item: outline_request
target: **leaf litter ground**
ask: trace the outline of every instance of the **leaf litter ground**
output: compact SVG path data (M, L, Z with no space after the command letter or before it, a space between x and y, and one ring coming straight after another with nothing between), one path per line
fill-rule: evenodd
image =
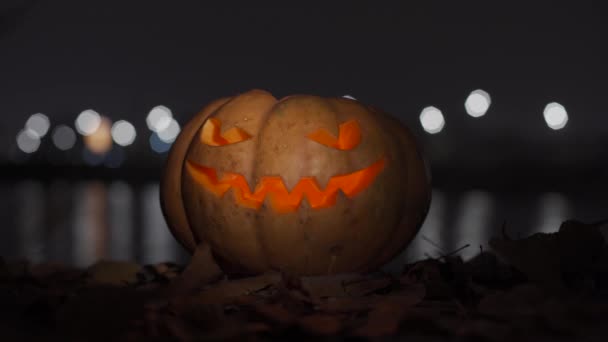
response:
M587 224L566 220L556 233L547 234L539 233L523 239L511 239L503 228L503 236L489 241L493 252L483 251L465 263L456 253L405 265L400 273L346 274L311 277L299 277L279 272L250 277L228 278L214 262L208 247L200 246L186 267L170 263L142 266L132 262L101 261L85 270L49 263L32 265L24 261L7 262L0 260L0 340L115 341L166 340L189 341L325 339L330 340L355 340L378 339L428 341L444 340L511 341L607 341L608 336L608 245L602 233L604 223Z

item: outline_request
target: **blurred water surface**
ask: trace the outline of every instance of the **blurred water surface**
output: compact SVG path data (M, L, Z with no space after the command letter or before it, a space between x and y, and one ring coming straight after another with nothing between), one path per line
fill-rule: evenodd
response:
M9 259L26 258L34 262L50 261L85 267L100 259L133 260L144 264L168 261L185 263L189 255L175 240L169 231L162 215L159 202L159 185L155 183L131 184L121 181L104 182L100 181L54 181L50 182L20 181L13 183L0 183L0 220L2 224L2 237L0 241L0 256ZM540 193L529 192L495 193L480 190L462 191L444 191L435 188L429 215L417 237L404 252L389 264L388 268L396 268L404 263L429 256L436 257L470 245L459 252L465 259L473 256L482 248L488 248L487 242L491 237L499 235L504 221L511 236L526 236L536 232L556 231L563 220L571 218L589 222L604 219L605 200L601 196L587 193L565 194L556 192Z

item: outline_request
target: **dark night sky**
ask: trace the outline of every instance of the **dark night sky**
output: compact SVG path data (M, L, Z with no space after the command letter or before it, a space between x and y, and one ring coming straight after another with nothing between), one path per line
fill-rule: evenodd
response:
M0 146L10 146L29 114L43 111L56 123L71 123L79 112L90 107L114 119L128 118L143 134L145 115L154 105L163 104L171 108L182 123L211 99L255 88L267 89L279 97L296 92L338 96L350 94L358 99L385 108L411 126L437 164L493 163L539 161L593 165L603 162L608 134L605 103L608 77L607 23L604 9L590 3L573 2L567 7L552 1L530 1L523 5L490 1L481 3L410 1L390 4L369 1L366 5L300 2L266 5L254 0L243 4L234 2L179 1L57 0L52 1L2 0L0 7ZM487 115L477 120L467 117L462 104L469 92L480 87L490 93L493 103ZM429 104L441 108L448 124L440 134L431 136L423 132L417 119L421 109ZM545 104L557 100L569 111L570 122L564 131L548 130L541 115ZM6 158L8 148L0 148L0 159Z

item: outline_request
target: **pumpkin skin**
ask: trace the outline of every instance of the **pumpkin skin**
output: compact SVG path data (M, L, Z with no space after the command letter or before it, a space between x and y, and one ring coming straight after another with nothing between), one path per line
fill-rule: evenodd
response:
M375 270L399 253L414 237L426 216L431 200L430 173L412 135L399 121L377 109L347 98L325 98L307 95L294 95L278 100L266 91L253 90L234 97L218 99L209 104L184 127L169 153L161 183L161 202L164 215L174 236L191 252L199 243L208 243L216 256L232 266L253 274L271 270L279 270L298 275L314 275ZM256 205L243 203L243 191L218 181L231 175L241 177L254 196L266 177L278 180L291 192L306 179L314 179L321 190L330 188L337 178L375 167L375 174L355 193L339 190L321 208L312 196L303 195L301 202L287 210L279 209L279 194L270 192L265 196L258 196ZM311 133L323 129L335 137L342 138L341 123L356 122L360 140L353 146L339 148L311 139ZM216 188L223 188L222 194L214 193L208 185L210 177L200 175L201 168L217 171ZM211 145L205 126L213 122L220 123L214 138L223 141L222 145ZM236 129L247 133L237 137L234 143L226 143L230 129Z

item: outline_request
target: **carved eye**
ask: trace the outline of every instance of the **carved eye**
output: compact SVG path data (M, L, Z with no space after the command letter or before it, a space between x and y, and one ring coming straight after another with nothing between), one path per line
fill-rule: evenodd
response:
M203 126L200 137L202 142L207 145L214 146L222 146L237 143L252 138L249 134L239 127L234 127L222 133L221 130L221 123L219 119L213 118L209 118Z
M354 148L360 143L361 137L360 127L357 121L353 120L349 120L339 125L339 133L337 138L335 137L325 129L320 129L308 135L308 138L314 141L327 146L342 150L349 150Z

